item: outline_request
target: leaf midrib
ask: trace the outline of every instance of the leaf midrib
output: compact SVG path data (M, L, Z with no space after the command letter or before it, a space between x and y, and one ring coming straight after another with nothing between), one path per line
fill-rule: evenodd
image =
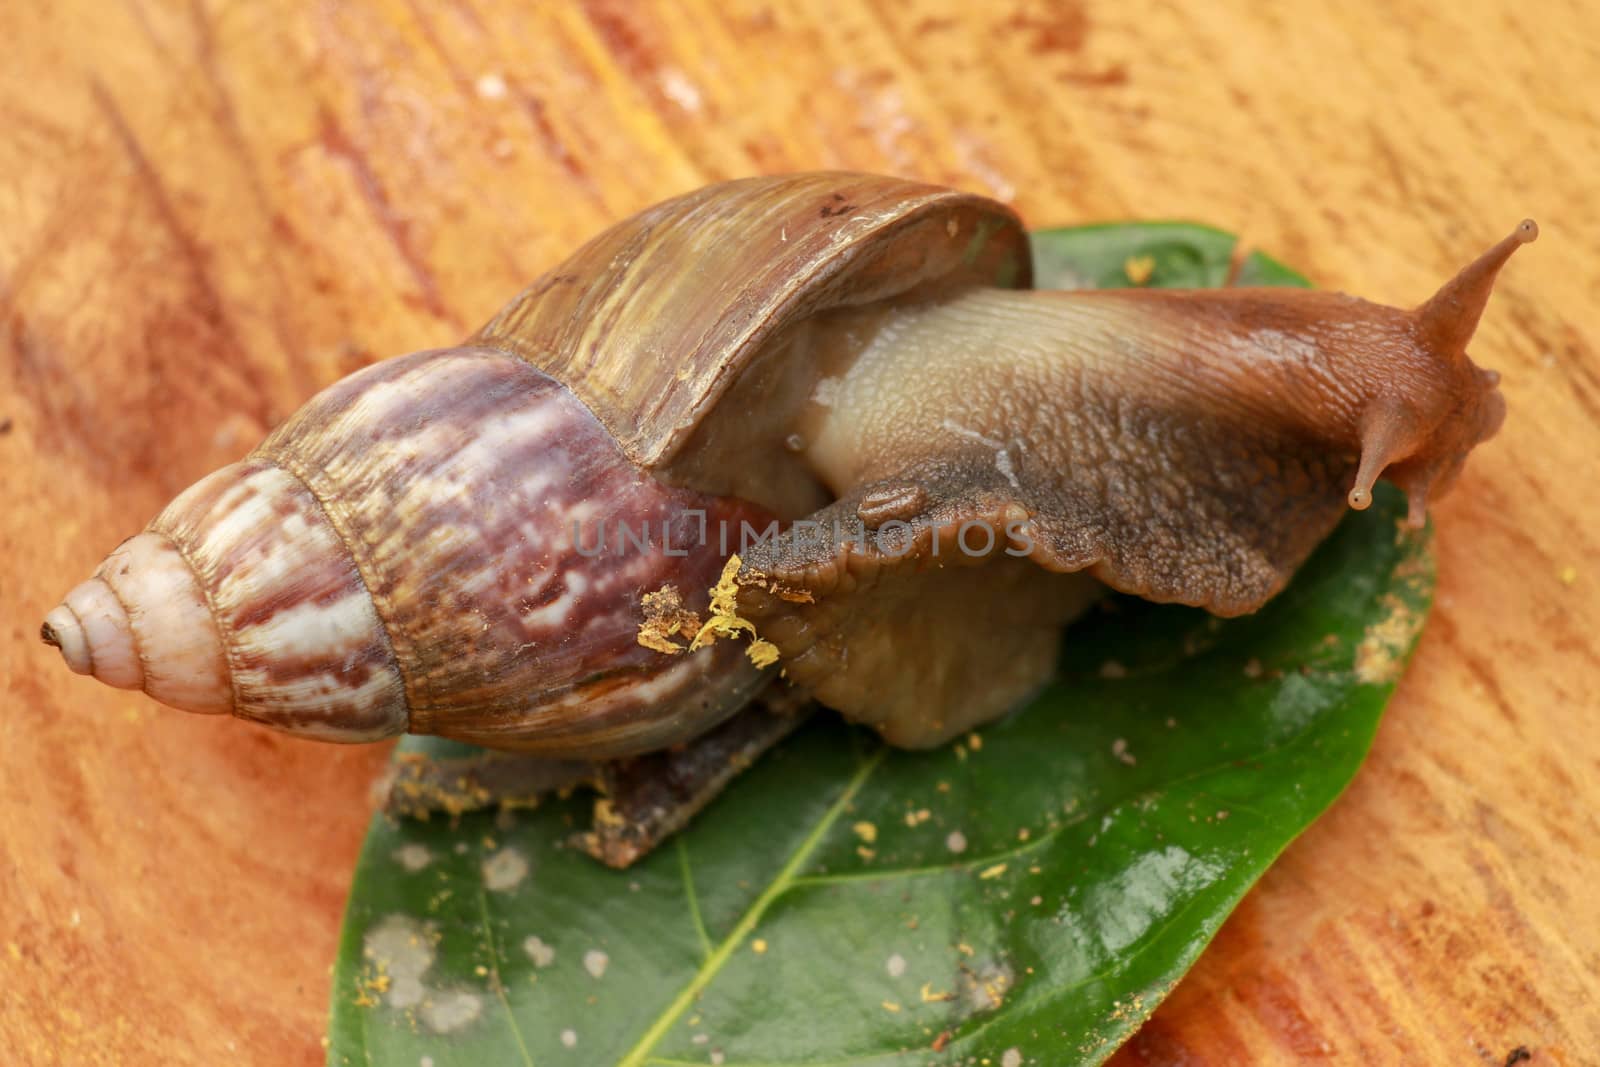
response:
M716 976L775 901L797 881L799 872L884 758L885 749L881 748L864 760L843 790L787 860L776 876L750 906L663 1012L659 1014L633 1047L617 1062L616 1067L643 1067L656 1045Z

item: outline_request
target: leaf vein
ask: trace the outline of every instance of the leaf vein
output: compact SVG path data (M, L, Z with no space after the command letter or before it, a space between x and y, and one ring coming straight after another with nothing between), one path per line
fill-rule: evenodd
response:
M480 883L478 890L479 907L485 946L489 955L490 983L501 1003L508 1024L526 1067L534 1067L534 1063L514 1011L511 1006L500 976L500 956L491 922L487 889Z
M685 894L693 925L702 949L702 963L709 958L713 950L708 930L704 921L692 872L688 850L684 835L680 834L675 837L676 847Z
M732 929L663 1012L659 1015L634 1046L617 1063L617 1067L644 1067L652 1051L676 1019L680 1017L715 977L774 902L794 885L799 871L846 809L856 794L883 760L885 751L881 747L863 762L832 804L797 847L773 880L744 913Z

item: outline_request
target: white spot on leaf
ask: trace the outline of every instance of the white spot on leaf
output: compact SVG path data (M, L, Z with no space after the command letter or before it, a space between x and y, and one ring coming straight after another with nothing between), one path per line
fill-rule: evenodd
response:
M541 968L549 966L555 960L555 950L536 935L529 935L523 942L523 949L535 966Z
M409 872L417 872L426 867L433 859L431 852L426 846L414 842L406 844L393 853L393 859Z
M438 1033L450 1033L465 1027L478 1018L482 1009L481 997L461 989L436 993L422 1004L420 1011L421 1018L428 1027Z
M529 868L527 860L518 849L508 847L498 851L483 862L482 871L485 887L492 891L507 892L515 888L527 875Z
M364 954L378 972L389 980L383 999L389 1007L399 1009L414 1007L424 999L426 989L422 979L436 958L436 939L433 931L426 923L406 915L394 914L386 917L368 930L364 938Z

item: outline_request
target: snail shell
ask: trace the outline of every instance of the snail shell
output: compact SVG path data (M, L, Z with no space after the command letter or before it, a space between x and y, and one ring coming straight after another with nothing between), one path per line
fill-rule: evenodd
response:
M697 615L730 552L700 531L767 527L772 505L821 499L811 479L800 493L749 493L767 508L730 492L753 484L732 474L706 490L671 484L663 470L771 336L812 312L924 288L930 293L974 283L1026 283L1027 243L1016 217L997 203L946 190L871 176L812 175L730 183L670 201L613 227L523 293L465 346L396 358L362 370L319 393L246 458L199 481L115 552L46 619L41 633L74 670L188 711L230 714L323 741L366 742L408 731L561 756L608 757L653 749L695 735L740 708L769 677L730 642L673 657L639 643L642 596L671 586ZM606 531L648 541L644 549L590 553Z

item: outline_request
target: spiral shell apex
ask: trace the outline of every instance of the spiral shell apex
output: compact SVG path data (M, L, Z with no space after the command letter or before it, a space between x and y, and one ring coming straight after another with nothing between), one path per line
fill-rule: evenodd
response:
M128 539L103 562L96 575L75 588L45 619L40 636L59 649L70 669L118 688L141 689L163 703L196 713L223 713L233 709L233 695L220 636L194 572L167 536L148 532Z
M298 478L269 461L254 458L219 469L181 495L142 533L124 543L45 620L48 636L74 669L121 688L140 688L157 700L190 712L230 713L326 740L365 742L403 732L408 722L402 688L385 636L350 557L315 498Z

